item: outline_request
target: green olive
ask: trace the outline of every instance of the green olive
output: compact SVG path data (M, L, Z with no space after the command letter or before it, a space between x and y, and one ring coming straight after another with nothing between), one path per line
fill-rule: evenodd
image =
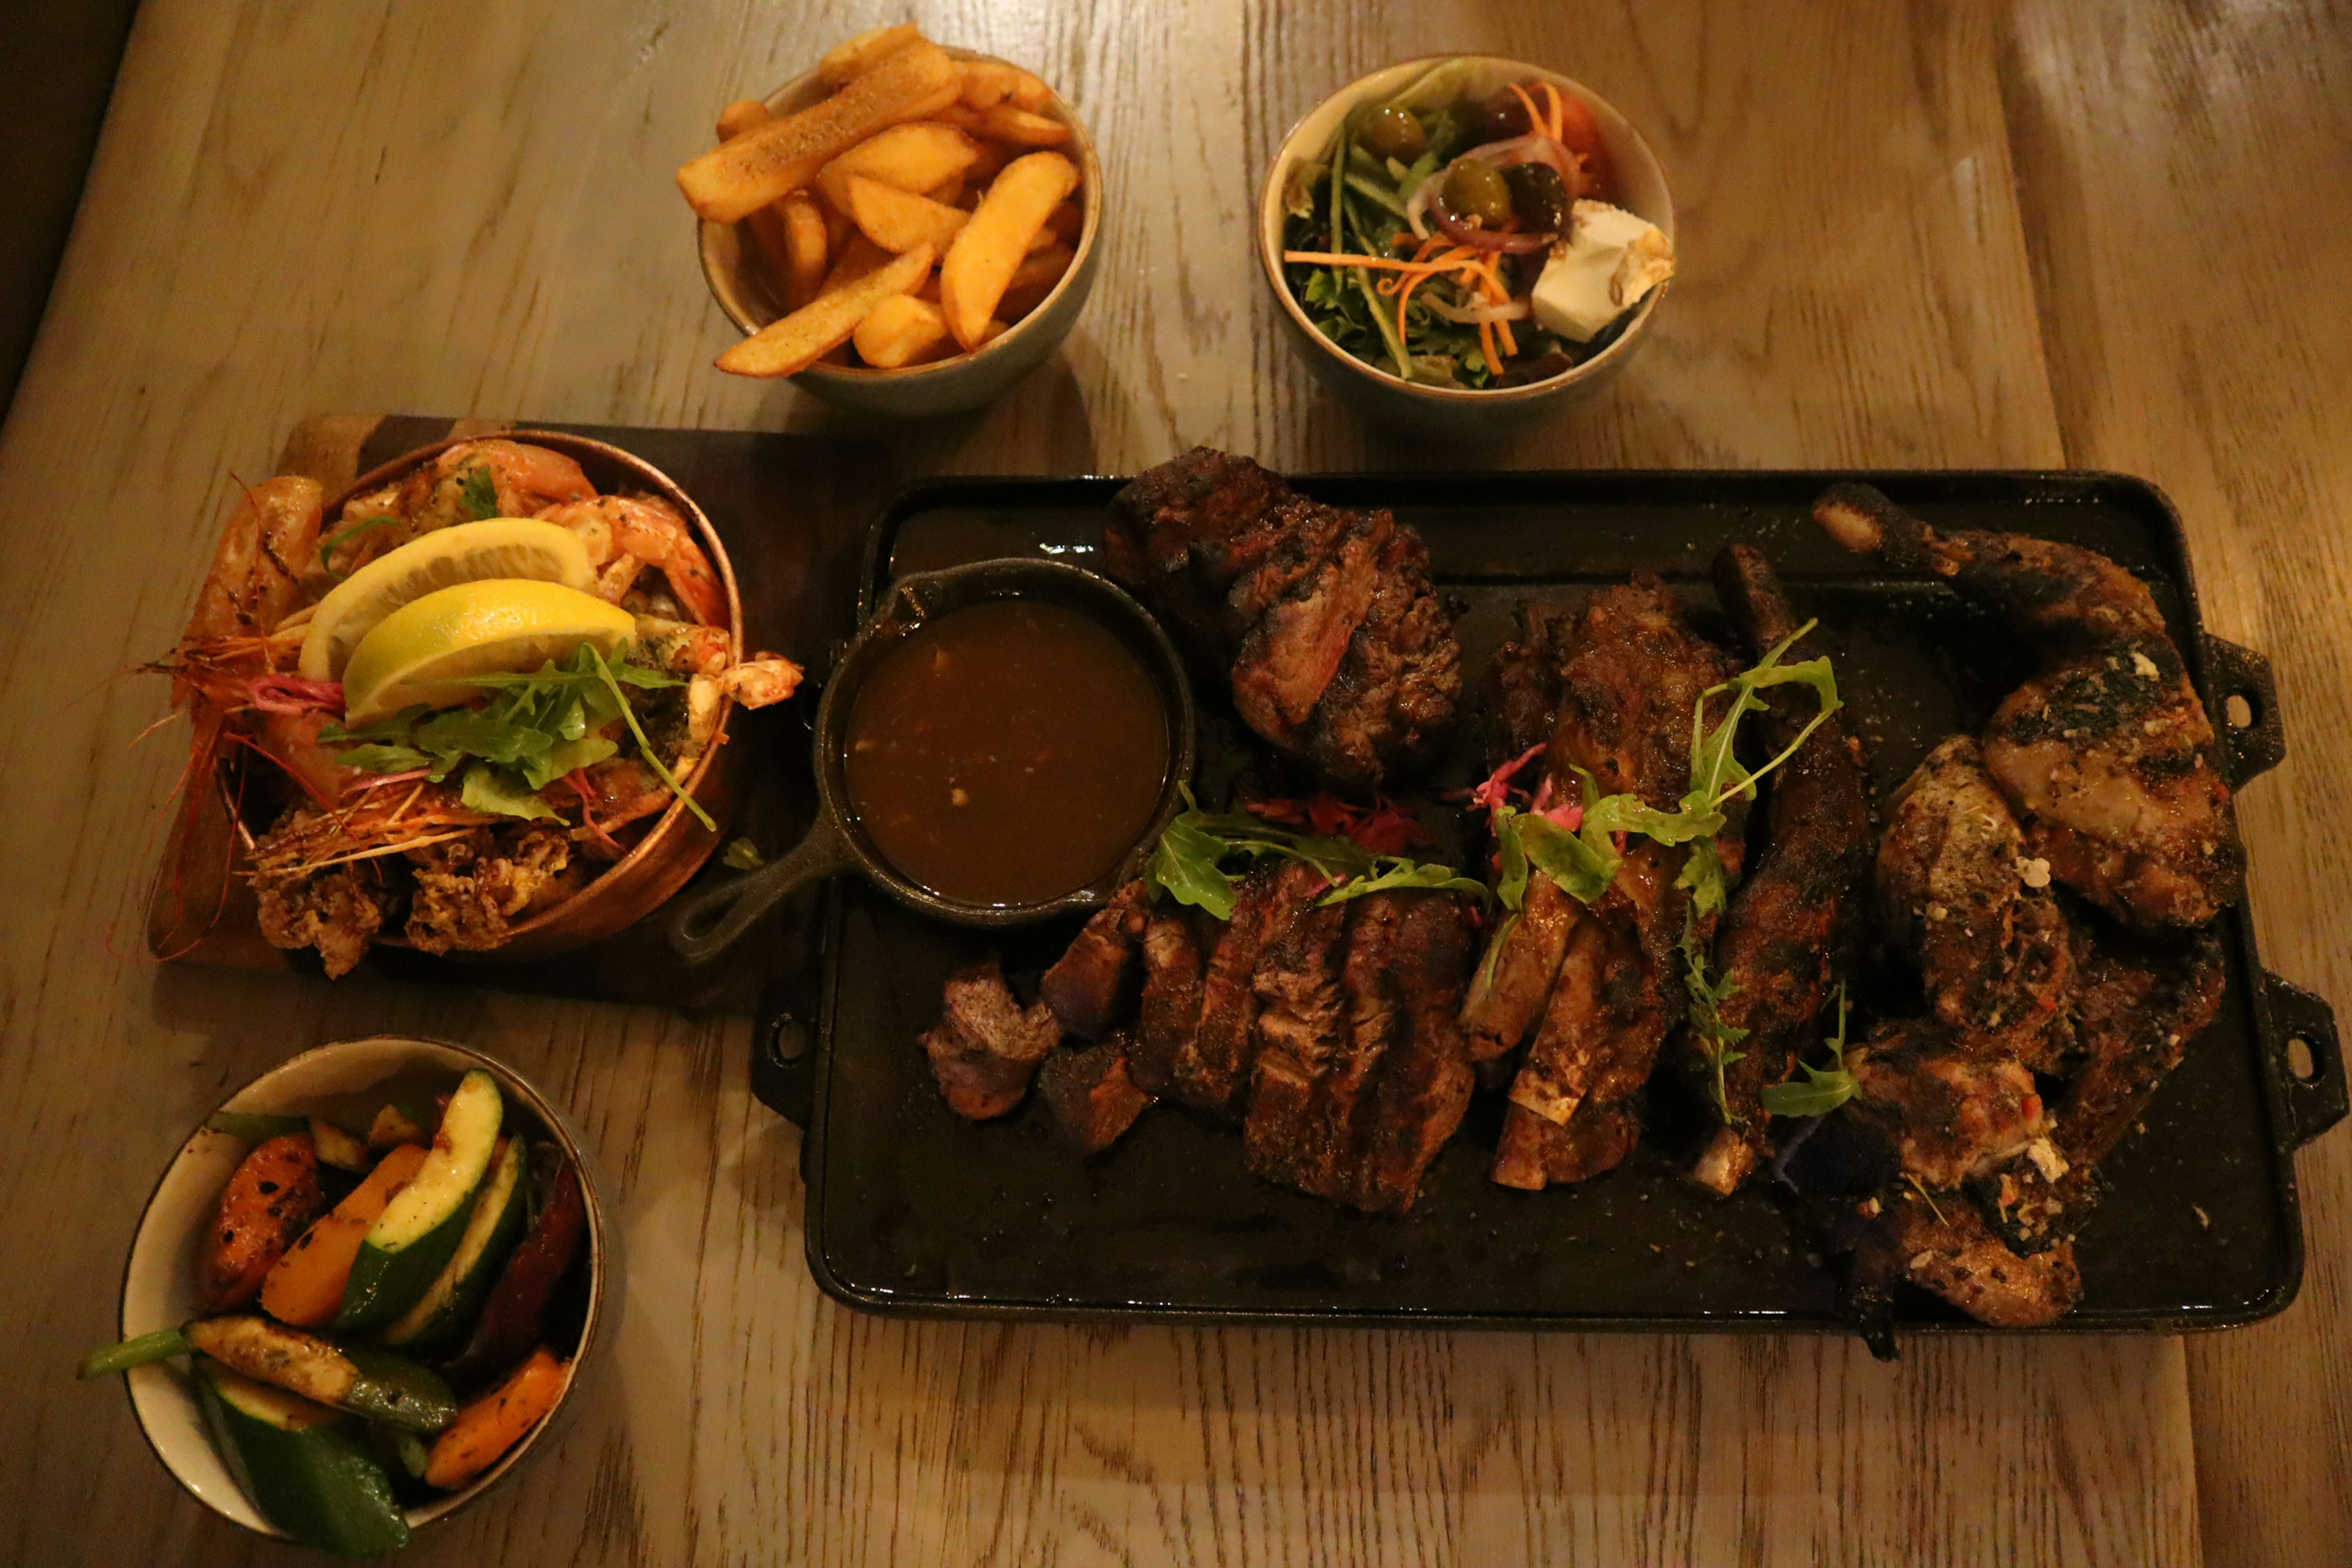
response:
M1465 222L1475 218L1488 227L1499 226L1512 216L1513 209L1510 189L1502 175L1491 165L1477 158L1465 157L1457 161L1446 178L1441 193L1447 207Z
M1388 105L1375 110L1365 120L1359 133L1364 145L1378 157L1393 158L1410 164L1427 149L1427 134L1416 116L1402 107Z

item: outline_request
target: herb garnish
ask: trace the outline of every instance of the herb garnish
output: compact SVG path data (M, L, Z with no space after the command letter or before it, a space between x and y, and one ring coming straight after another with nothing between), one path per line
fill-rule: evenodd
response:
M466 470L460 481L461 498L473 521L486 521L499 516L499 503L493 473L488 466L477 465Z
M1855 1095L1859 1086L1844 1063L1848 1004L1844 984L1840 983L1837 1023L1834 1034L1826 1043L1831 1052L1833 1066L1819 1069L1799 1058L1798 1063L1811 1081L1801 1083L1790 1081L1768 1087L1761 1091L1764 1109L1775 1116L1800 1117L1825 1115Z
M466 805L485 812L530 819L558 817L537 793L559 778L616 755L618 744L599 732L617 719L627 725L650 769L709 827L712 821L657 756L621 689L624 684L644 689L679 687L680 679L641 666L604 659L593 645L583 643L563 668L548 663L536 674L483 675L472 680L493 694L480 708L413 706L388 719L356 728L328 726L320 736L324 743L356 742L336 753L341 764L370 773L423 772L436 784L463 767L461 795Z
M1747 1055L1736 1047L1751 1031L1724 1022L1721 1005L1739 989L1738 980L1727 972L1719 981L1709 982L1705 953L1697 939L1698 921L1695 906L1687 910L1680 949L1685 963L1685 984L1688 993L1690 1026L1696 1047L1712 1073L1711 1094L1725 1125L1737 1126L1744 1121L1728 1105L1726 1069Z
M1309 864L1333 885L1318 902L1325 907L1377 891L1402 889L1463 891L1486 897L1486 885L1441 864L1417 862L1407 857L1375 854L1347 838L1301 835L1268 826L1255 817L1240 814L1213 814L1199 808L1187 785L1179 785L1187 809L1169 824L1151 859L1150 879L1181 902L1201 908L1221 921L1232 918L1239 878L1223 868L1225 862L1245 857L1252 865L1272 855Z

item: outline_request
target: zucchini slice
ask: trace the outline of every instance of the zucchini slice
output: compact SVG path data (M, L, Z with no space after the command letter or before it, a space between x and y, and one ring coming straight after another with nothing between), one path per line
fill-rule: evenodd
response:
M422 1297L379 1336L383 1343L406 1350L436 1345L456 1339L475 1319L500 1266L521 1235L526 1220L527 1187L522 1140L512 1137L503 1140L455 1253Z
M458 1247L498 1144L504 1106L494 1078L483 1069L467 1073L450 1100L423 1167L392 1199L369 1231L354 1261L335 1327L344 1332L373 1331L402 1317L426 1292Z
M309 1546L346 1556L365 1557L406 1546L410 1531L383 1470L334 1410L250 1379L201 1355L195 1362L197 1389L220 1453L242 1489L266 1517Z
M389 1352L364 1346L344 1346L257 1316L235 1316L201 1321L185 1325L184 1335L195 1350L241 1374L310 1400L374 1420L427 1434L446 1427L457 1407L447 1385L436 1373Z

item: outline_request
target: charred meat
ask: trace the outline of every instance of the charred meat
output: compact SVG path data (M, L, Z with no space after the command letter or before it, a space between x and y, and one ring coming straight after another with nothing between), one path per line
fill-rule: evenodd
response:
M1738 1057L1723 1072L1725 1119L1694 1166L1695 1178L1712 1191L1727 1195L1747 1179L1769 1147L1761 1089L1791 1075L1793 1051L1809 1038L1840 972L1847 965L1871 863L1873 838L1866 786L1855 744L1832 713L1765 784L1765 844L1730 902L1715 942L1716 973L1731 984L1719 1010L1723 1025L1740 1031ZM1761 552L1734 545L1716 563L1717 589L1754 659L1798 631L1799 624ZM1759 725L1767 752L1775 755L1798 741L1808 717L1801 703L1784 688L1768 690Z
M1129 1130L1153 1098L1135 1085L1129 1070L1129 1044L1122 1033L1090 1047L1056 1050L1048 1057L1038 1073L1039 1088L1056 1123L1081 1152L1090 1155L1108 1148Z
M1677 952L1691 916L1688 892L1677 884L1687 850L1638 837L1628 843L1614 882L1566 942L1543 1017L1511 1088L1511 1103L1546 1125L1521 1122L1516 1145L1507 1141L1496 1166L1496 1180L1521 1185L1537 1173L1593 1165L1566 1146L1613 1147L1622 1138L1584 1138L1575 1120L1589 1111L1618 1126L1608 1108L1628 1100L1645 1084L1664 1040L1684 1016ZM1735 673L1729 656L1694 632L1680 604L1652 576L1594 592L1562 634L1552 622L1547 634L1558 661L1558 695L1536 806L1579 799L1588 775L1601 794L1632 793L1654 806L1673 810L1690 787L1691 724L1704 695ZM1735 871L1741 858L1738 823L1719 837L1717 849Z
M1308 500L1250 459L1200 447L1139 476L1113 500L1105 539L1105 569L1171 626L1202 667L1227 679L1240 716L1263 738L1339 788L1367 792L1426 766L1450 734L1460 693L1459 651L1451 613L1431 585L1425 545L1386 510L1354 513Z
M1051 1011L1043 1001L1024 1008L1007 986L999 962L992 958L958 970L945 984L941 1020L920 1038L942 1092L955 1112L975 1121L1003 1115L1020 1103L1036 1069L1059 1041L1061 1031Z
M1066 1033L1088 1041L1102 1038L1132 999L1137 952L1149 919L1147 885L1139 879L1122 886L1110 903L1092 916L1063 957L1046 971L1040 983L1041 996Z
M2053 1066L2062 1047L2074 966L2066 918L2054 897L2048 863L2028 853L2027 840L1985 767L1977 742L1966 735L1950 737L1930 752L1894 797L1887 833L1876 858L1880 909L1890 940L1917 958L1934 1016L1966 1047L1985 1055L2013 1055L2034 1066Z
M2127 922L2152 929L2199 926L2242 896L2244 864L2210 722L2154 599L2143 583L2104 555L2022 535L1963 531L1942 536L1866 486L1841 485L1816 502L1815 519L1848 550L1878 555L1898 570L1933 573L1969 596L2000 610L2042 658L2042 671L2005 700L1985 731L1985 761L1992 775L2023 817L2031 849L2060 881Z

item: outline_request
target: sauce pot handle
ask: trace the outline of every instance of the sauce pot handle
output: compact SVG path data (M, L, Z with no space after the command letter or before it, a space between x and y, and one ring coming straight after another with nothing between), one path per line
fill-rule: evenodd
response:
M828 813L821 815L802 841L784 857L748 874L728 879L683 897L673 910L668 933L671 948L688 963L699 964L718 956L778 901L801 889L851 868L856 863L837 818Z

